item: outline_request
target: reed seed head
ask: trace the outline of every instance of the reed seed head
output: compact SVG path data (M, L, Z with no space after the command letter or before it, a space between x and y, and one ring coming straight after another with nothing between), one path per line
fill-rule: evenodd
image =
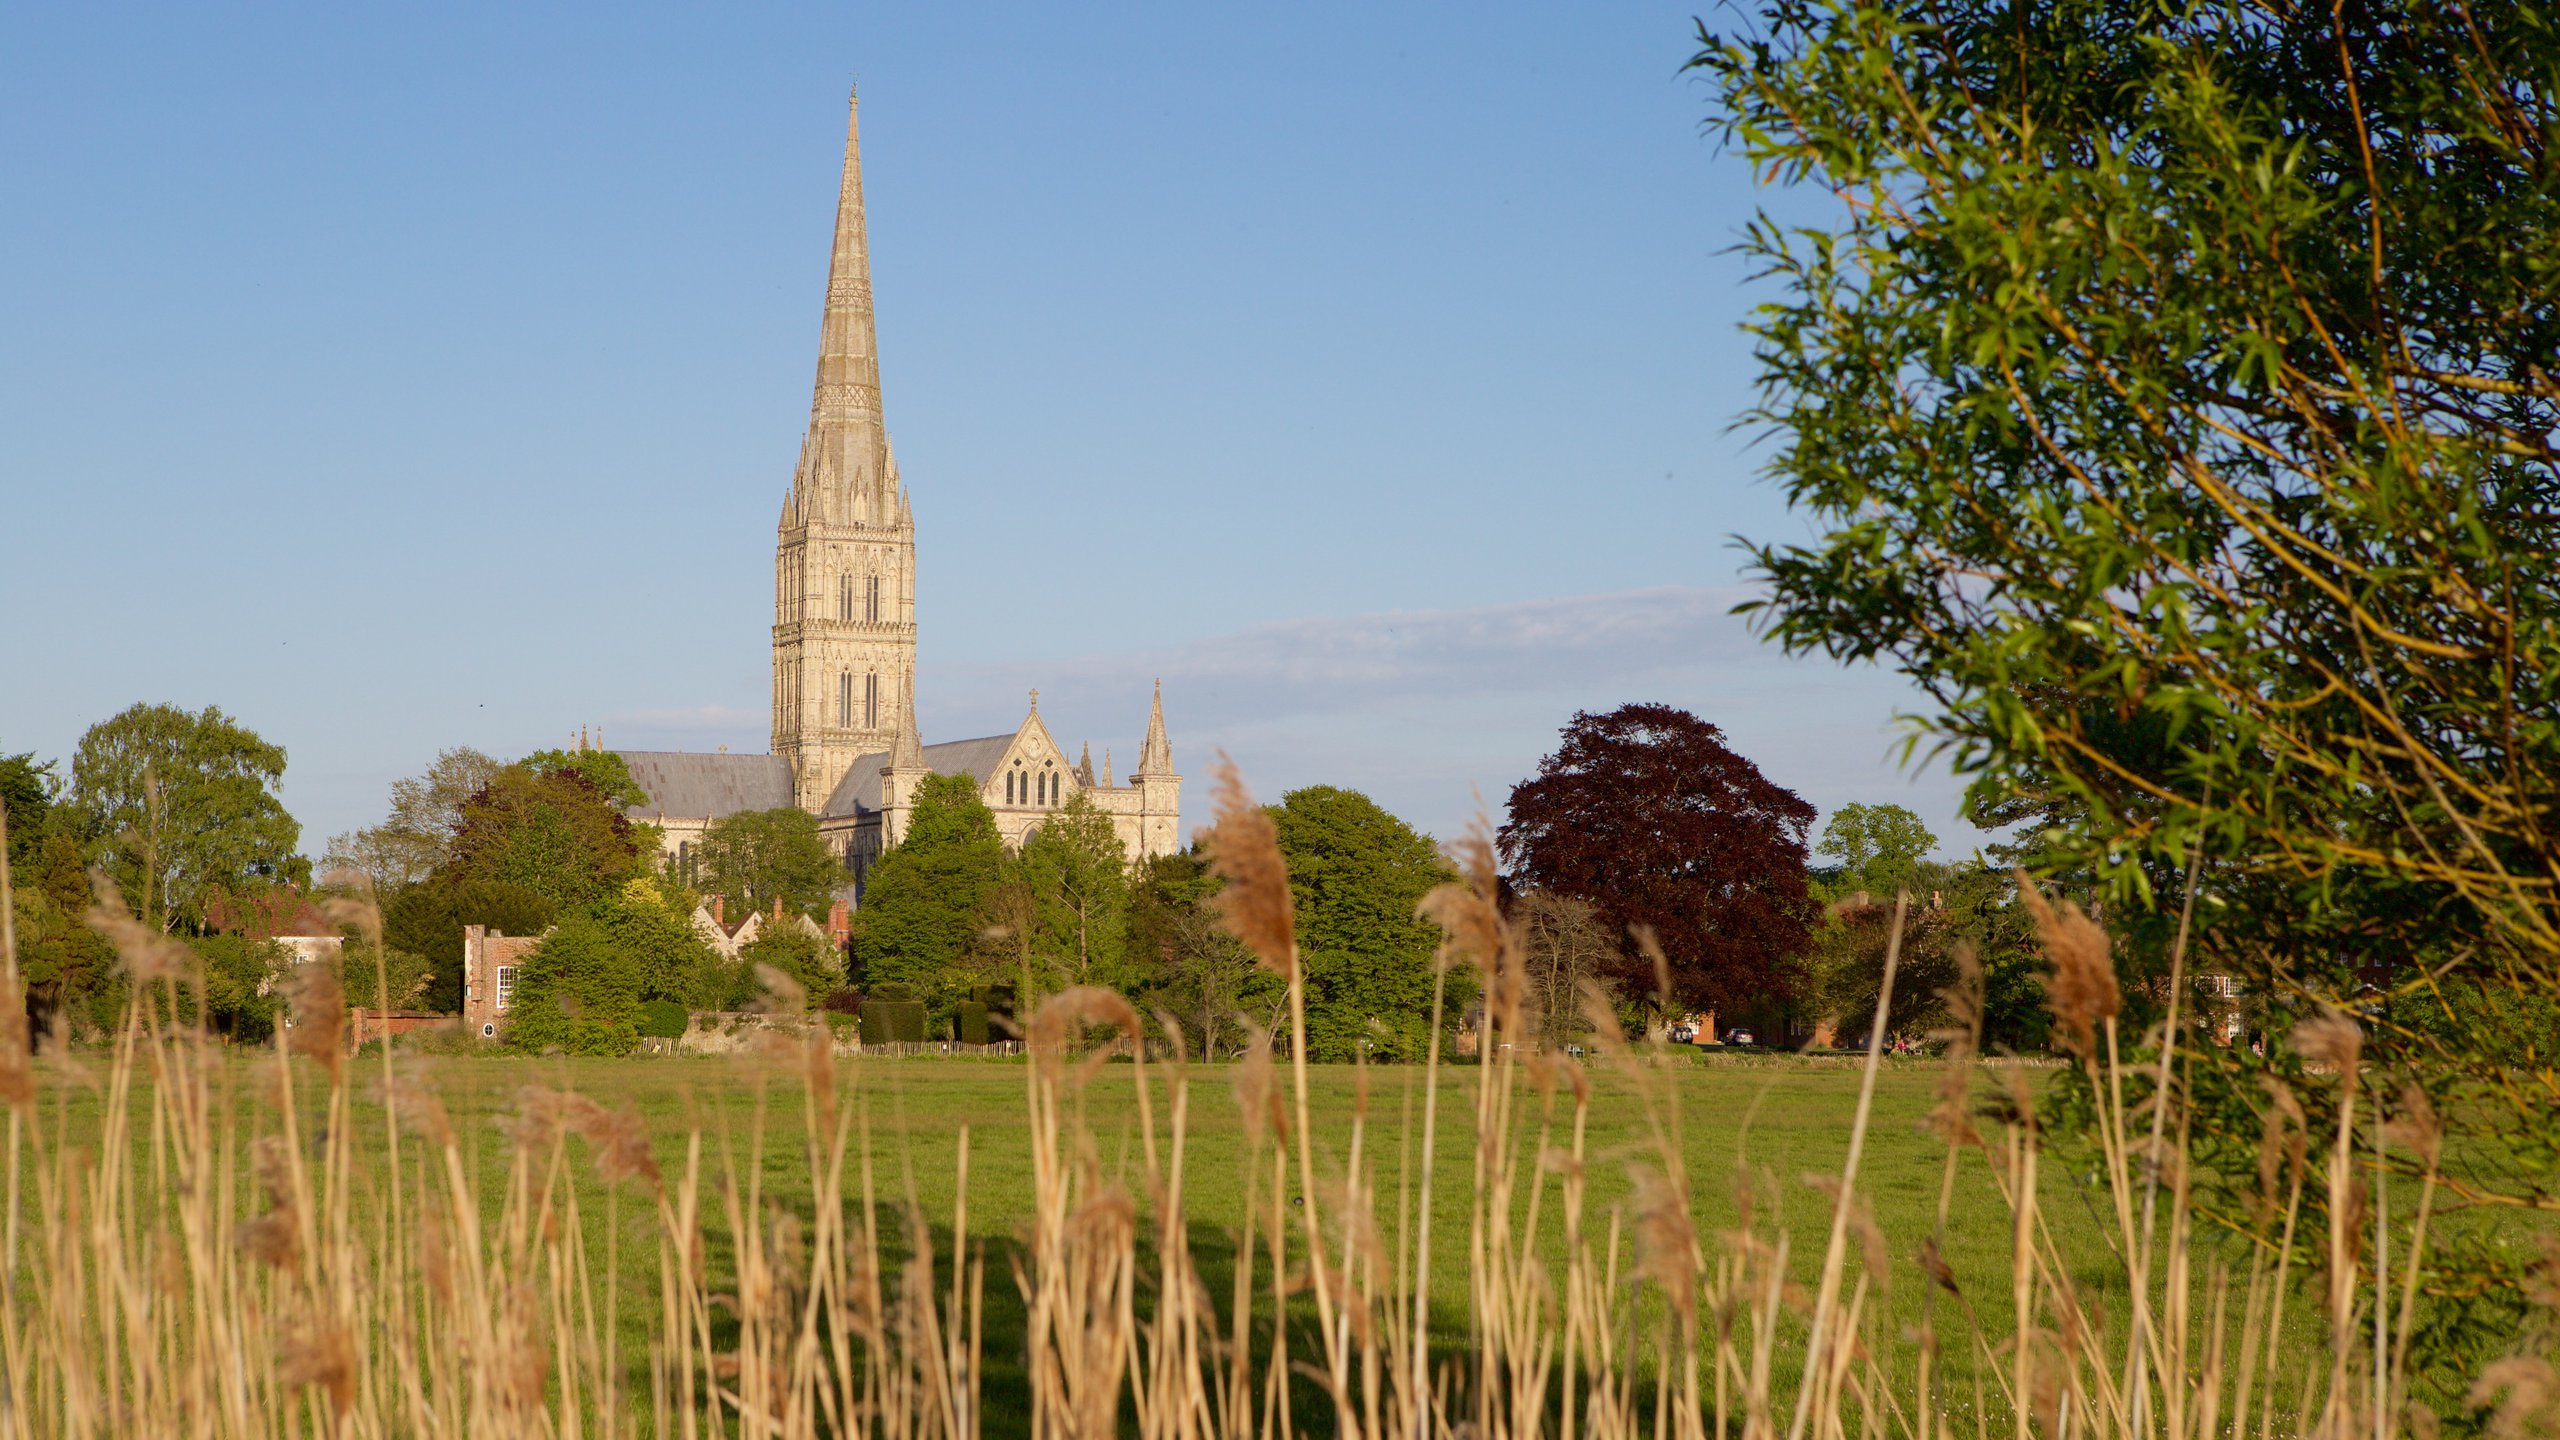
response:
M290 1389L316 1388L326 1396L335 1414L343 1417L354 1403L357 1361L353 1342L343 1325L321 1318L288 1329L278 1353L278 1379Z
M297 966L287 986L293 1023L287 1040L290 1052L318 1061L330 1074L333 1084L342 1076L346 1057L343 1041L346 1001L335 967L322 961Z
M2074 902L2066 898L2056 903L2047 899L2023 871L2017 873L2019 895L2034 919L2051 967L2047 977L2048 1005L2062 1024L2067 1044L2086 1061L2097 1060L2096 1030L2121 1012L2121 994L2112 961L2110 937Z
M96 902L86 915L86 923L109 941L138 988L166 978L183 979L194 975L196 956L190 948L137 917L124 901L113 879L102 869L92 869L90 879Z
M2493 1409L2486 1429L2495 1440L2524 1440L2529 1435L2548 1433L2547 1420L2556 1387L2554 1369L2547 1360L2527 1355L2513 1355L2492 1362L2481 1371L2464 1398L2470 1410Z
M1294 905L1285 859L1278 845L1276 827L1268 813L1254 801L1233 761L1222 754L1218 763L1214 823L1204 837L1212 868L1226 882L1213 899L1224 926L1250 949L1265 967L1286 978L1295 974Z
M2356 1080L2363 1036L2355 1022L2336 1009L2324 1006L2320 1013L2297 1024L2291 1034L2292 1045L2309 1062L2328 1067L2336 1073L2343 1089L2352 1089Z

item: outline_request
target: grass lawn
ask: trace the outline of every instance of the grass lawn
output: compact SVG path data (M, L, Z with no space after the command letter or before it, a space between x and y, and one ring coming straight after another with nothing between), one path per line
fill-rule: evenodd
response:
M1001 1253L1025 1226L1032 1205L1025 1067L1021 1061L921 1058L843 1061L844 1090L867 1126L882 1201L896 1205L911 1188L946 1257L960 1142L969 1143L968 1236L988 1243L987 1414L999 1434L1019 1407L1022 1306ZM715 1176L724 1156L760 1164L765 1198L805 1214L813 1200L803 1138L804 1102L798 1074L725 1059L534 1060L508 1057L402 1057L401 1067L444 1099L490 1212L499 1208L510 1142L504 1121L524 1085L573 1089L645 1117L659 1163L672 1176L684 1163L687 1131L700 1127ZM1655 1095L1676 1105L1679 1144L1703 1244L1736 1222L1738 1168L1756 1177L1759 1220L1792 1233L1792 1268L1809 1284L1817 1275L1828 1223L1827 1201L1804 1177L1839 1174L1859 1088L1860 1068L1847 1062L1685 1063L1663 1073ZM1945 1149L1918 1124L1935 1099L1936 1065L1890 1062L1881 1075L1860 1181L1895 1262L1888 1307L1898 1330L1916 1325L1926 1284L1912 1257L1933 1229ZM1220 1304L1245 1203L1247 1142L1231 1087L1234 1067L1193 1067L1187 1198L1195 1249ZM1432 1276L1439 1344L1457 1351L1467 1335L1467 1217L1474 1159L1472 1067L1443 1070ZM1992 1335L2007 1334L2009 1225L1979 1153L1963 1155L1944 1250L1964 1293ZM1588 1142L1595 1227L1629 1191L1629 1165L1655 1159L1643 1095L1625 1076L1598 1076ZM2047 1222L2108 1314L2125 1315L2122 1277L2098 1226L2102 1192L2053 1153L2043 1168ZM1382 1194L1380 1223L1392 1247L1399 1176L1409 1174L1420 1126L1422 1071L1404 1067L1369 1070L1369 1141ZM626 1354L641 1357L655 1314L655 1243L646 1207L624 1197L620 1279ZM1106 1174L1138 1172L1133 1066L1105 1067L1081 1100ZM1362 1078L1349 1067L1317 1067L1312 1088L1317 1154L1339 1174ZM242 1059L230 1068L249 1131L272 1128L270 1064ZM603 1265L604 1189L573 1149L597 1266ZM94 1093L59 1086L74 1139L96 1121ZM378 1137L382 1112L369 1101L357 1106L358 1136ZM1961 1330L1949 1334L1949 1361L1963 1374ZM379 1060L367 1059L353 1073L368 1093ZM1558 1145L1570 1112L1559 1102Z

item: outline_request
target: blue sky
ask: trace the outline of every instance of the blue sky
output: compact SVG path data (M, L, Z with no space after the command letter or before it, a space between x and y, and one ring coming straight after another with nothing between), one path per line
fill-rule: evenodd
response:
M1763 193L1705 134L1688 6L1616 5L12 7L0 40L0 747L67 756L85 726L139 699L219 705L286 747L306 848L380 815L389 783L456 743L513 755L597 725L616 747L763 749L773 524L805 423L848 83L860 82L885 407L920 525L920 718L928 741L1008 729L1035 684L1053 732L1129 762L1159 673L1193 824L1204 818L1212 753L1230 750L1259 790L1352 784L1444 837L1530 772L1573 711L1655 699L1693 708L1809 801L1909 803L1962 850L1948 775L1900 767L1894 714L1916 699L1894 676L1777 656L1726 612L1746 593L1734 539L1800 535L1734 419L1750 403L1749 266L1730 249Z

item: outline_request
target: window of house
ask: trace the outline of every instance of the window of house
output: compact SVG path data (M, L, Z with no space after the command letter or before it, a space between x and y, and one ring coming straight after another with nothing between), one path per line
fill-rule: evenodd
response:
M500 966L495 968L495 1008L502 1012L510 1006L515 981L517 966Z

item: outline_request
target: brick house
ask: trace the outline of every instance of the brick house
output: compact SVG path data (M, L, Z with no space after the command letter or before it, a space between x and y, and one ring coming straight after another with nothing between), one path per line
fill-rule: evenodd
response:
M516 974L527 956L540 942L541 936L510 936L481 925L464 926L463 957L463 1020L466 1034L485 1039L495 1037L510 1003Z

